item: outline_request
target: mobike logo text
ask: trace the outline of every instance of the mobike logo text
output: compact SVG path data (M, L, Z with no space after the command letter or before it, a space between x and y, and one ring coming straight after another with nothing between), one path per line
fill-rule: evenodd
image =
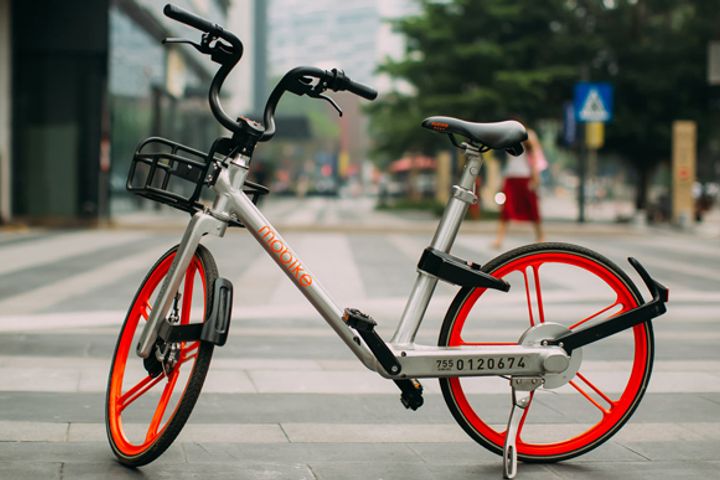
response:
M301 287L307 287L311 285L313 280L311 276L305 272L299 260L293 255L285 244L280 240L269 226L265 225L258 230L261 235L264 242L269 245L272 252L280 261L281 265L285 267L289 273L295 277Z

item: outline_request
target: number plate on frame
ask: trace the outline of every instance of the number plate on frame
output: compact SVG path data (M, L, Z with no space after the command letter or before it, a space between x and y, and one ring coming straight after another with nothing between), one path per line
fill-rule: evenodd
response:
M444 373L453 372L463 373L492 371L505 370L514 370L526 368L527 364L524 356L504 356L500 357L493 357L485 358L481 357L471 358L456 358L434 359L434 370Z

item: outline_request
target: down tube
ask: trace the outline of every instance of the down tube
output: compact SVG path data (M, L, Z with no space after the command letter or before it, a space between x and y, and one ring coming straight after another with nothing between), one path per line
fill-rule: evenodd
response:
M376 359L351 328L346 325L342 319L343 312L331 299L318 280L306 267L286 242L245 194L241 191L230 194L231 205L234 212L260 244L285 273L300 291L355 354L370 370L378 371ZM361 344L355 343L359 340Z

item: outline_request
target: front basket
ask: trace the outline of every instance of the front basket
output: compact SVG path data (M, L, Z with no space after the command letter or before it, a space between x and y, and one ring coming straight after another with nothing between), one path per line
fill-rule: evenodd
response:
M215 145L210 155L170 140L158 137L151 137L142 142L137 148L131 164L126 186L128 191L143 197L166 204L191 214L204 209L204 205L200 201L203 188L214 183L216 163L225 160L220 156L216 158ZM269 192L266 186L247 181L243 190L255 203L260 196ZM236 221L231 223L239 225Z
M166 204L178 209L192 213L203 208L198 202L210 164L205 153L166 139L155 137L151 137L141 143L135 153L130 169L127 181L127 190L143 197Z

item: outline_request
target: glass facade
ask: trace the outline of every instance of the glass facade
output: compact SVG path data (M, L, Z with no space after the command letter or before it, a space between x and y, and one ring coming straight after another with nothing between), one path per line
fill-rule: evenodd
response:
M165 47L160 43L164 37L179 36L198 41L200 33L166 18L162 12L163 2L152 0L94 0L35 1L1 0L1 12L11 12L7 24L0 22L1 33L11 38L0 49L0 61L12 57L10 65L0 77L0 101L10 105L0 118L0 219L63 225L89 222L151 206L126 193L126 177L136 145L148 136L163 136L206 152L221 130L211 114L207 101L208 86L218 66L188 46ZM176 0L180 6L222 24L227 20L228 0ZM12 83L12 91L3 95L4 86ZM12 123L3 119L12 116Z
M355 0L351 2L337 2L333 0L319 0L312 2L297 0L272 0L268 9L270 57L271 72L272 76L279 76L297 65L312 65L327 68L337 67L345 70L355 80L365 83L372 83L376 62L376 34L381 24L381 18L377 6L377 0Z
M12 20L12 178L13 216L30 222L65 223L79 219L93 219L101 215L103 208L100 180L100 141L102 133L107 70L107 19L108 3L104 1L86 2L79 0L69 0L62 2L13 2L11 10Z
M126 12L116 7L111 7L109 19L110 53L109 83L111 164L110 175L110 214L117 215L144 208L154 208L156 204L127 193L125 187L128 169L138 143L149 136L162 136L198 149L206 151L220 130L210 113L206 97L211 77L215 67L211 64L200 63L201 55L186 46L167 47L160 44L161 36L153 35ZM217 2L205 2L216 7L205 13L198 13L213 18L221 18ZM193 2L178 2L183 8L193 9ZM158 17L169 28L175 26Z

